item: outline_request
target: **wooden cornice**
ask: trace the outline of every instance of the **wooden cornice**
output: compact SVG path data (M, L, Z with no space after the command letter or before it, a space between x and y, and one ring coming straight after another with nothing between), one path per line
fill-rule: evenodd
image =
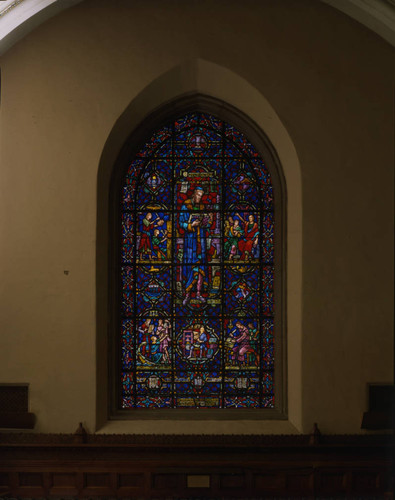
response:
M310 434L298 435L163 435L87 434L80 425L75 434L49 434L0 432L0 495L11 495L15 498L70 497L77 498L98 497L147 498L235 498L300 497L317 498L325 497L392 498L392 487L393 435L322 435L317 428Z

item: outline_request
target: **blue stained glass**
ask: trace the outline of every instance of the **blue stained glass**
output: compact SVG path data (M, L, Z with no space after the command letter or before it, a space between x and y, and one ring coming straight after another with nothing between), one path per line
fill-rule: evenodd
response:
M163 265L142 265L137 268L137 291L147 291L154 301L159 293L160 294L171 289L171 267Z
M147 394L151 396L160 395L165 395L170 392L171 392L172 378L171 372L167 371L159 371L157 372L153 371L147 372L138 371L136 374L136 392L140 395Z
M274 201L273 194L273 190L272 186L268 185L270 186L265 186L265 187L262 194L262 201L263 205L262 208L266 210L273 210L273 205Z
M159 158L160 157L171 157L172 155L172 141L168 140L162 146L158 147L155 151L154 156Z
M273 266L264 266L262 271L263 280L262 284L262 288L265 290L271 290L273 289L274 281L274 270Z
M123 290L122 304L123 314L127 317L132 316L133 312L133 301L134 295L132 291L127 290Z
M134 186L128 183L124 185L123 192L123 209L126 210L132 210L133 208L134 190Z
M139 175L143 168L146 163L146 159L136 158L131 163L128 169L127 173L125 177L125 182L134 186Z
M274 292L265 290L262 294L262 298L263 298L262 302L263 310L263 314L268 315L273 315L273 306L274 308L273 299L273 293Z
M122 237L125 238L129 238L134 236L134 220L132 215L128 213L124 213L122 219Z
M223 122L223 121L218 119L211 115L202 113L200 117L200 125L203 127L211 128L219 132L222 132Z
M261 158L250 158L249 161L253 168L258 178L262 185L270 185L271 183L271 177L269 171L268 171L264 162Z
M130 320L123 320L122 323L122 339L124 339L126 343L132 343L133 341L133 322Z
M137 153L136 157L148 157L152 155L156 149L162 146L166 139L171 138L172 132L171 127L164 127L154 134L152 136L149 141L147 141L143 148Z
M200 132L207 142L207 146L204 150L203 155L209 157L218 157L222 155L223 143L221 135L209 129L205 129L200 126Z
M274 331L274 325L273 318L263 318L262 322L263 330L263 342L267 344L268 345L273 341Z
M133 339L134 335L133 326L133 322L130 320L123 320L122 323L121 352L122 350L122 366L123 370L131 370L134 366L134 344Z
M152 210L156 208L164 208L171 209L171 177L169 180L169 172L172 164L163 160L159 160L148 164L140 181L140 186L137 194L136 201L137 207L145 207Z
M266 264L273 264L274 258L274 250L273 243L272 239L268 239L263 242L262 251L262 261Z
M259 157L259 154L252 144L248 141L242 133L232 126L225 124L225 134L233 143L237 144L242 151L249 157Z
M272 343L264 347L264 349L262 355L262 364L264 369L267 370L273 370L274 366L274 350L273 345Z
M152 294L150 289L149 291L143 290L145 291L138 292L136 302L136 314L141 317L142 316L156 314L160 311L164 316L164 314L171 315L171 295L170 291L163 291L159 294L157 294L153 299Z
M273 237L274 229L274 216L272 212L268 212L264 214L263 221L264 237Z
M238 280L242 279L247 280L249 285L252 289L256 289L259 285L258 281L259 279L259 267L254 265L246 266L238 264L231 266L225 268L225 289L230 290Z
M141 408L139 409L147 408L145 409L152 408L170 408L172 404L172 402L171 398L167 397L161 397L159 396L155 397L151 397L145 396L147 397L137 397L136 400L136 408Z
M274 408L274 395L269 395L271 396L266 396L262 398L262 408Z
M125 266L127 267L123 267L121 272L122 274L122 281L123 289L126 290L132 290L133 288L133 268L129 266Z
M195 127L198 125L199 119L199 115L196 113L191 113L179 118L175 120L175 130L178 131L191 127Z
M133 261L134 255L134 221L132 216L128 213L124 213L122 223L122 258L123 262L128 263Z
M245 409L250 408L259 408L260 406L260 402L259 397L249 396L244 397L242 396L237 396L233 397L226 397L225 400L225 408L241 408Z
M155 132L139 151L129 165L122 188L120 238L122 243L119 273L122 291L120 310L121 318L120 348L121 368L120 392L122 409L218 408L249 409L274 407L274 313L275 307L274 284L274 213L273 190L270 173L256 149L240 131L211 114L195 112L182 116Z
M238 158L242 159L243 158L243 154L242 150L237 147L234 142L229 141L225 141L224 146L224 153L226 157L233 158Z
M197 157L201 158L210 157L220 157L222 154L222 143L221 136L213 131L208 129L202 129L202 127L193 127L177 134L174 140L174 153L176 157Z
M219 373L213 372L209 373L205 371L199 372L182 372L176 373L175 384L176 392L181 395L213 395L218 396L221 391L222 379Z
M122 399L122 408L126 409L129 408L135 408L134 400L132 397L128 396L124 396Z
M133 345L129 343L124 339L122 341L122 366L124 370L129 370L133 368L134 364L134 352Z
M265 393L272 393L273 391L274 386L273 385L273 376L272 372L265 372L262 377L263 391Z
M232 206L239 207L249 207L250 210L258 209L261 203L262 196L254 174L253 173L249 165L243 161L236 161L232 160L226 164L225 192L225 204L228 208Z
M133 262L134 256L134 239L132 238L124 238L122 242L122 262L125 263L129 263Z
M225 378L225 392L230 395L236 395L241 393L254 394L258 397L261 391L260 384L260 376L259 371L255 370L256 371L241 371L227 372Z
M124 396L132 394L133 390L134 375L131 373L124 373L122 378L122 382L123 392Z
M243 266L237 266L237 272L235 272L231 269L226 269L225 272L225 314L232 315L236 314L239 316L259 316L259 306L260 302L259 295L259 267L249 268L249 272L243 272Z

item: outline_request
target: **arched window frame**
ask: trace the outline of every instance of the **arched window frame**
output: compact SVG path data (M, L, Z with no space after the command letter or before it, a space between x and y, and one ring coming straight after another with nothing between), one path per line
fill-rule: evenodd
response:
M212 97L195 94L178 99L162 106L144 119L132 132L118 155L110 184L109 217L109 345L109 414L111 419L139 419L143 418L158 419L208 419L212 418L220 420L247 419L287 419L286 328L286 195L285 182L278 156L266 135L250 118L229 104ZM121 243L120 226L121 201L123 180L130 163L145 142L149 140L154 132L178 117L191 112L201 112L211 114L230 124L240 131L258 151L271 175L274 197L275 229L274 255L275 269L274 285L275 303L274 318L275 332L274 336L275 344L274 381L275 407L258 409L206 409L202 410L192 409L120 409L120 359L119 332L121 291L119 270L120 247Z

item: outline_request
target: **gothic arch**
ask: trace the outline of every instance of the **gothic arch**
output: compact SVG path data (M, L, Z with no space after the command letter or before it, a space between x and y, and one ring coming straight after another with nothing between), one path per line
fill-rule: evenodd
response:
M301 361L300 312L301 258L301 209L300 170L294 147L287 133L274 111L260 93L244 80L230 71L211 63L195 59L173 69L158 78L135 98L117 121L106 142L99 167L98 187L97 286L97 424L100 428L106 420L110 405L106 396L108 391L106 366L108 349L107 328L111 321L107 306L109 298L108 291L111 287L107 277L114 271L107 268L109 243L112 237L110 229L113 225L110 219L109 194L113 189L112 183L117 183L117 173L112 170L121 156L127 154L128 137L132 131L138 139L139 130L150 129L148 116L154 116L158 124L162 115L166 116L198 106L212 111L216 109L220 115L233 114L233 124L239 115L242 130L243 124L247 124L250 139L255 134L263 136L264 129L267 152L282 167L288 192L282 194L288 209L287 231L288 247L293 251L286 253L287 282L282 284L287 292L283 302L287 302L288 342L289 355L284 371L291 370L292 374L288 384L289 420L300 430L301 414ZM278 432L286 423L257 420L249 422L249 432ZM136 425L144 432L150 432L150 421L146 419L140 422L134 421L133 428L136 433ZM231 432L240 432L244 420L237 420L226 424ZM109 426L113 429L127 428L130 422L113 423ZM213 422L212 431L205 425L205 432L222 432L218 422ZM172 420L161 422L165 433L172 429ZM154 432L159 432L156 424ZM193 428L199 432L198 425ZM295 428L291 425L288 431Z

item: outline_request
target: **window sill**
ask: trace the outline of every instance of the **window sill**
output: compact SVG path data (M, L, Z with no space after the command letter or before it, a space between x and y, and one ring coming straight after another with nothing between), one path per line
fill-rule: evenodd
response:
M201 434L286 434L299 434L300 432L294 425L287 420L212 420L196 420L192 419L184 420L144 419L136 420L112 420L108 421L100 428L96 432L100 434Z

